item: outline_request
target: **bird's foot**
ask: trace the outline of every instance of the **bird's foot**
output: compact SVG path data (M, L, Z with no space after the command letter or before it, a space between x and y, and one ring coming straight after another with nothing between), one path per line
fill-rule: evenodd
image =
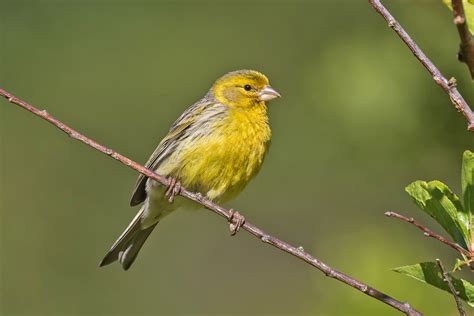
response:
M231 236L234 236L240 229L244 224L245 222L245 217L243 216L238 212L231 209L230 212L230 217L228 218L229 224L230 222L229 227Z
M172 178L172 177L168 179L169 181L168 189L167 190L165 194L165 195L168 199L168 200L171 204L174 200L174 197L180 193L181 188L181 184L176 178Z

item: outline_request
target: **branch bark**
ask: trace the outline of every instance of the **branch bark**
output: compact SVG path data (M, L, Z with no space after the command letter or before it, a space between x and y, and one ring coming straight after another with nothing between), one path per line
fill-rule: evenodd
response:
M437 264L440 269L441 273L442 273L443 279L447 284L449 288L449 289L453 296L455 300L458 311L460 316L465 316L466 314L463 307L462 303L459 297L459 294L454 287L451 280L449 275L446 271L440 259L436 259Z
M423 232L425 236L433 238L449 246L454 249L458 252L470 258L472 257L472 254L467 250L462 247L458 244L451 241L436 233L435 233L424 226L416 222L413 217L409 218L394 212L385 212L384 214L388 217L394 217L409 223L413 225L419 229Z
M452 0L452 5L454 18L454 22L458 31L461 42L460 43L460 47L458 55L458 59L466 64L470 72L472 80L474 77L474 44L472 40L472 36L469 30L467 20L465 16L463 3L462 0Z
M454 78L447 80L438 69L424 53L387 9L383 6L380 0L369 0L369 2L372 6L387 22L388 26L392 28L431 75L434 81L447 93L456 109L463 114L467 122L469 131L474 132L474 113L456 88L456 82Z
M346 284L363 293L388 305L410 316L420 316L423 314L413 308L407 303L403 303L372 287L345 274L334 269L323 262L312 256L300 247L296 247L277 238L268 234L259 228L248 222L245 222L242 228L259 239L263 242L271 245L300 259L316 268L328 276ZM134 161L105 146L100 144L76 131L51 115L45 110L40 110L22 100L17 98L8 92L0 89L0 95L7 99L11 103L15 104L29 111L57 127L74 139L78 140L95 149L113 158L148 177L153 179L165 186L169 185L168 179L155 173ZM182 187L178 194L197 203L230 221L231 216L231 212L207 199L200 194L191 192Z

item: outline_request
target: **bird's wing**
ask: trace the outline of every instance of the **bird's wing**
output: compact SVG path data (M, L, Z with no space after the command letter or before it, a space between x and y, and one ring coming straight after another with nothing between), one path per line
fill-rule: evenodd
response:
M204 98L191 106L177 119L171 127L168 133L159 144L146 163L145 167L153 171L156 170L157 166L172 154L179 144L181 139L189 135L187 131L200 120L196 119L203 114L203 112L213 104L211 100ZM142 174L140 174L136 182L129 205L134 206L143 202L146 198L146 185L147 177Z

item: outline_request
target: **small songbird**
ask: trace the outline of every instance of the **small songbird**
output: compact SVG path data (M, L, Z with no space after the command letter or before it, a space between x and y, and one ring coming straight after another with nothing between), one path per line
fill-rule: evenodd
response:
M179 193L181 185L192 192L198 192L214 202L223 203L238 195L248 183L259 171L270 143L271 133L267 112L267 101L280 97L279 93L270 86L267 77L259 72L251 70L240 70L226 74L217 80L205 96L186 110L171 127L168 133L159 144L147 162L146 167L155 172L170 179L170 185L166 187L142 174L138 177L132 196L130 204L134 206L144 202L139 212L113 245L99 265L103 266L118 260L125 271L131 266L148 236L162 219L176 209L192 207L191 202L179 197L173 204L173 197ZM235 233L244 222L244 218L236 212L231 227L231 233Z

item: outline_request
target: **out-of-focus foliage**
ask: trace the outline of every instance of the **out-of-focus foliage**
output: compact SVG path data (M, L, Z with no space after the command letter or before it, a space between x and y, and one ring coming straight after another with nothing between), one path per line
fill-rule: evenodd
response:
M474 35L474 0L463 0L463 5L469 29L472 35L473 33ZM442 0L445 5L451 10L452 10L452 0Z
M270 105L269 112L273 133L272 144L261 172L238 199L227 204L267 231L304 248L327 263L423 311L427 315L449 315L453 310L452 298L441 291L391 272L390 267L432 260L435 252L447 265L453 261L452 250L397 221L385 217L383 213L394 208L414 214L416 208L402 189L414 179L442 179L459 193L459 158L464 149L472 149L473 135L466 132L466 123L447 97L377 13L364 1L244 1L156 1L2 0L0 7L0 86L63 120L83 133L138 161L144 162L176 118L191 104L203 96L214 80L225 72L250 67L264 72L283 97ZM309 266L262 243L244 232L230 239L226 222L208 211L178 212L164 219L148 241L131 270L125 273L116 265L98 269L97 264L138 209L127 206L137 173L69 138L41 120L3 100L0 104L0 315L400 315L397 311L329 278ZM454 76L466 100L474 100L474 91L468 71L456 58L459 42L451 14L440 1L385 1L387 6L447 77ZM432 223L431 218L420 212L416 217L423 223Z

